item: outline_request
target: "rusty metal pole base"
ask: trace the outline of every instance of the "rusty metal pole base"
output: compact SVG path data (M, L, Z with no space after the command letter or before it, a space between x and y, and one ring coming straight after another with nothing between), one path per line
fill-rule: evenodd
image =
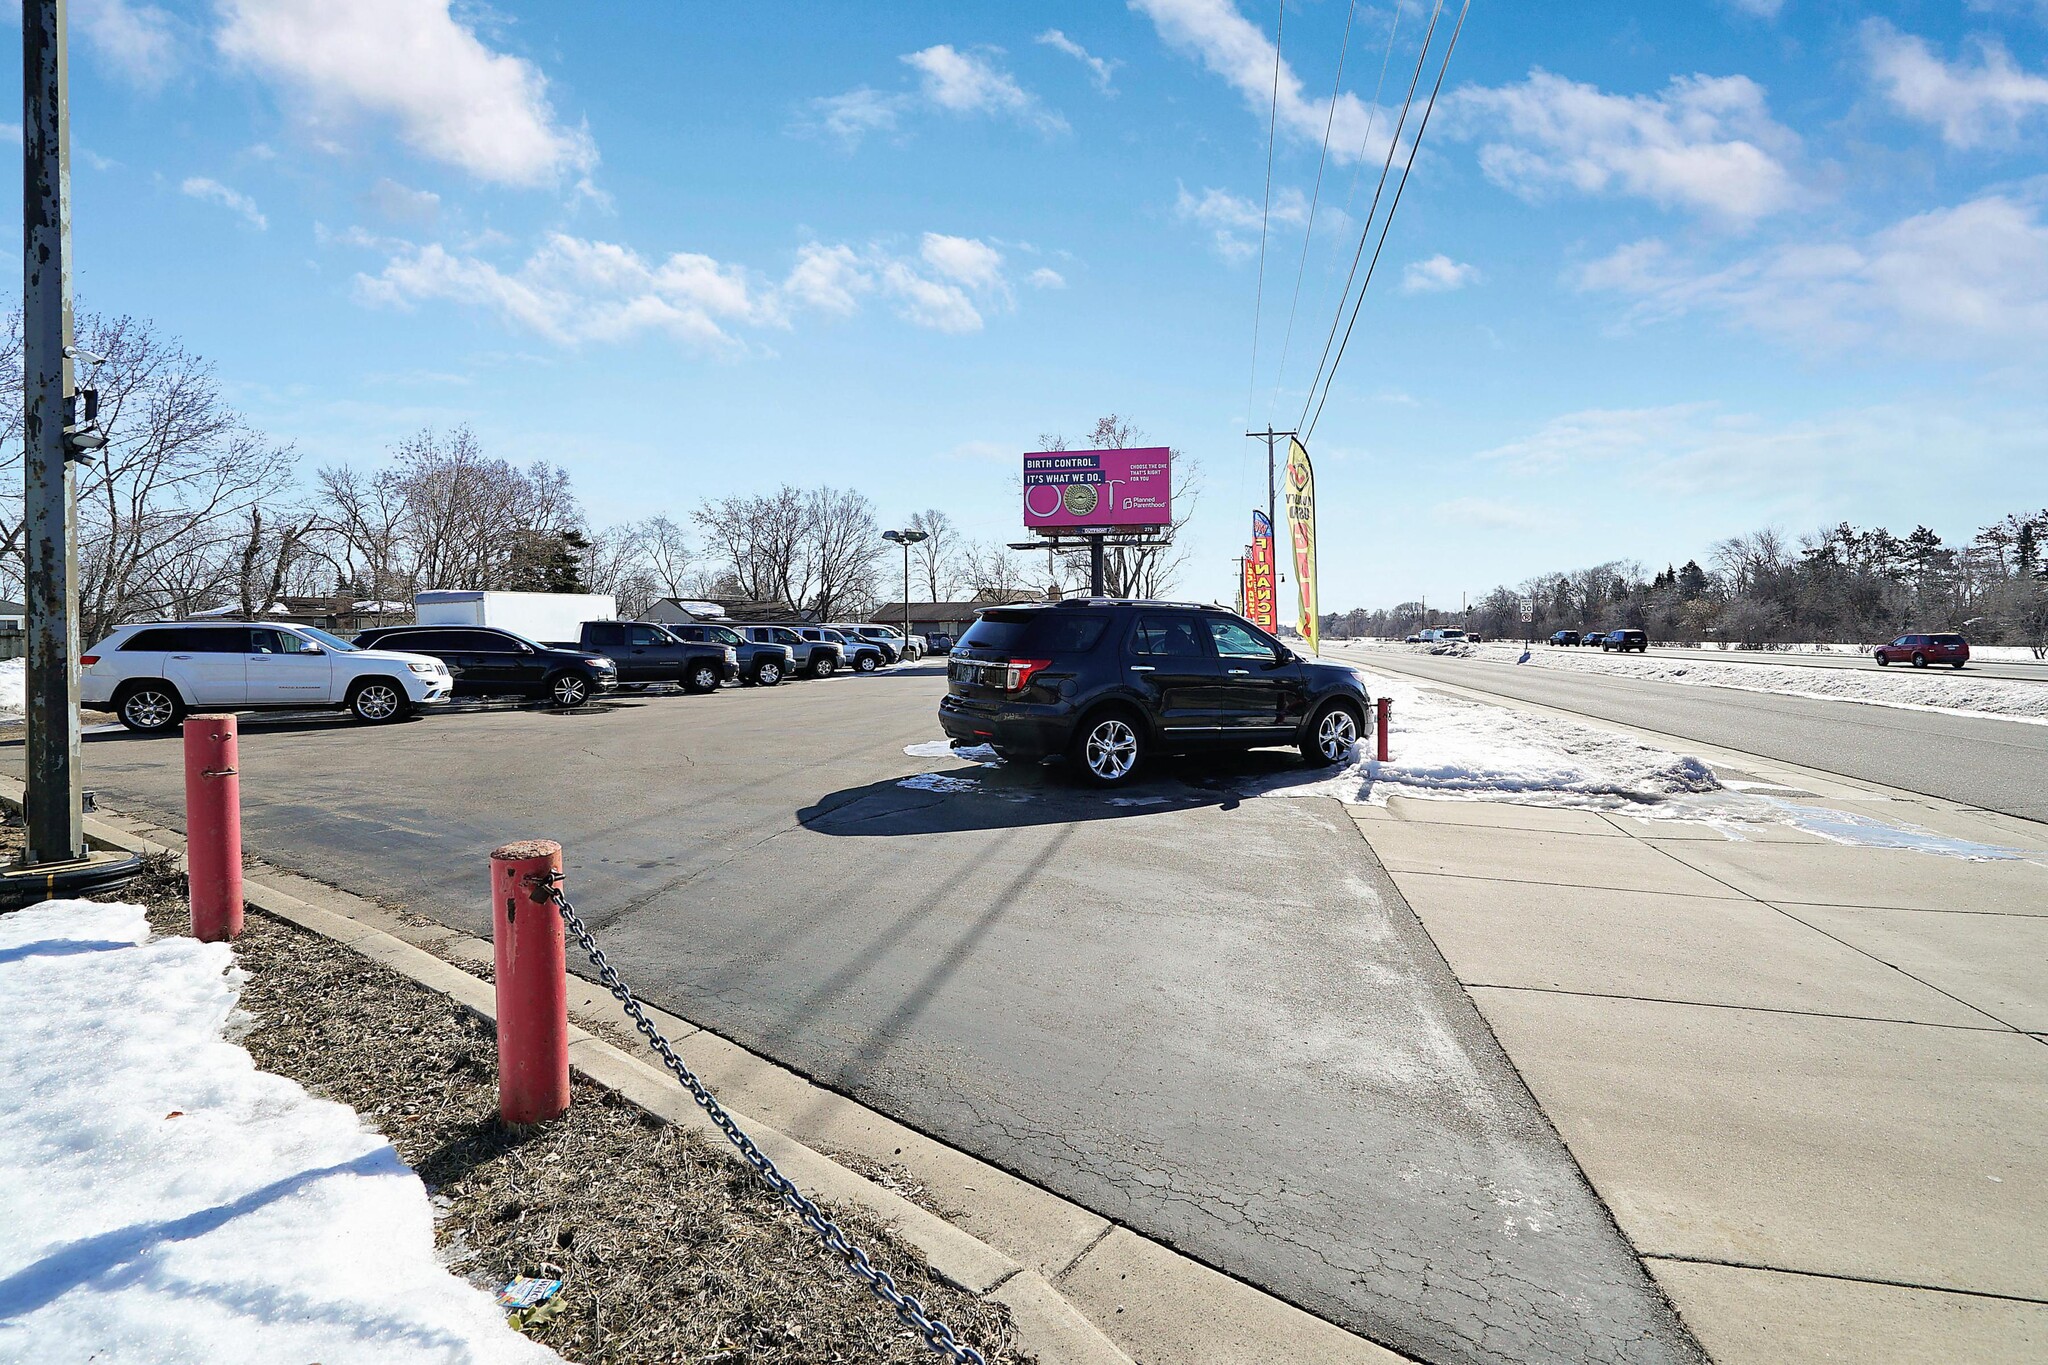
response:
M0 870L0 911L16 910L51 900L99 897L121 890L140 876L144 867L140 855L115 851L96 851L80 859L31 865L15 864Z

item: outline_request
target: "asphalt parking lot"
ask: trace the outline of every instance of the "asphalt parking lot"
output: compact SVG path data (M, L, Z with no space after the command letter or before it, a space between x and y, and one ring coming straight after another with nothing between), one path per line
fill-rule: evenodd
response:
M1168 768L1114 797L1074 786L1053 768L1005 769L904 752L934 740L943 667L698 696L629 696L575 713L496 708L371 729L335 717L244 718L241 763L247 845L272 863L486 934L486 854L499 843L537 836L564 843L572 894L634 986L657 1003L855 1098L1398 1350L1432 1362L1696 1361L1695 1351L1349 818L1329 798L1286 795L1311 779L1289 752ZM87 780L110 806L182 825L179 741L114 734L87 741Z

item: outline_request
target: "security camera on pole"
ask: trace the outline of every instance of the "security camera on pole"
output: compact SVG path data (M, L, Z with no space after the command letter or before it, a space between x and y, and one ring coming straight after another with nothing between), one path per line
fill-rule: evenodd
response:
M135 855L93 853L84 840L80 757L74 463L90 461L106 440L96 428L97 394L74 386L69 264L68 81L64 0L24 0L22 11L24 90L24 570L26 622L24 849L20 863L0 873L0 907L111 890L132 880L141 867Z

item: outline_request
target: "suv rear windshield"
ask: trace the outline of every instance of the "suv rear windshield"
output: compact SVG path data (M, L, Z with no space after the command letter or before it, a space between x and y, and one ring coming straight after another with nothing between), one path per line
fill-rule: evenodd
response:
M1107 617L1041 610L1025 612L985 611L957 642L959 649L981 649L1012 655L1053 655L1083 652L1093 649L1100 641L1108 625Z
M1955 646L1964 644L1964 637L1958 634L1939 634L1931 637L1932 643L1948 646Z

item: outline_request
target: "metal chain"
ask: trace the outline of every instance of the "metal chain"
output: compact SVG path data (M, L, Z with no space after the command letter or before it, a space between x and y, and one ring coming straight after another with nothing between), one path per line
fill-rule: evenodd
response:
M931 1349L959 1365L988 1365L979 1350L959 1342L948 1325L929 1316L918 1298L899 1289L890 1273L872 1265L866 1252L851 1241L814 1201L803 1194L752 1140L683 1061L649 1019L636 998L611 965L556 880L543 893L551 899L605 985L669 1069L760 1178L816 1234L828 1251L866 1284L874 1296L890 1308L901 1322L915 1330Z

